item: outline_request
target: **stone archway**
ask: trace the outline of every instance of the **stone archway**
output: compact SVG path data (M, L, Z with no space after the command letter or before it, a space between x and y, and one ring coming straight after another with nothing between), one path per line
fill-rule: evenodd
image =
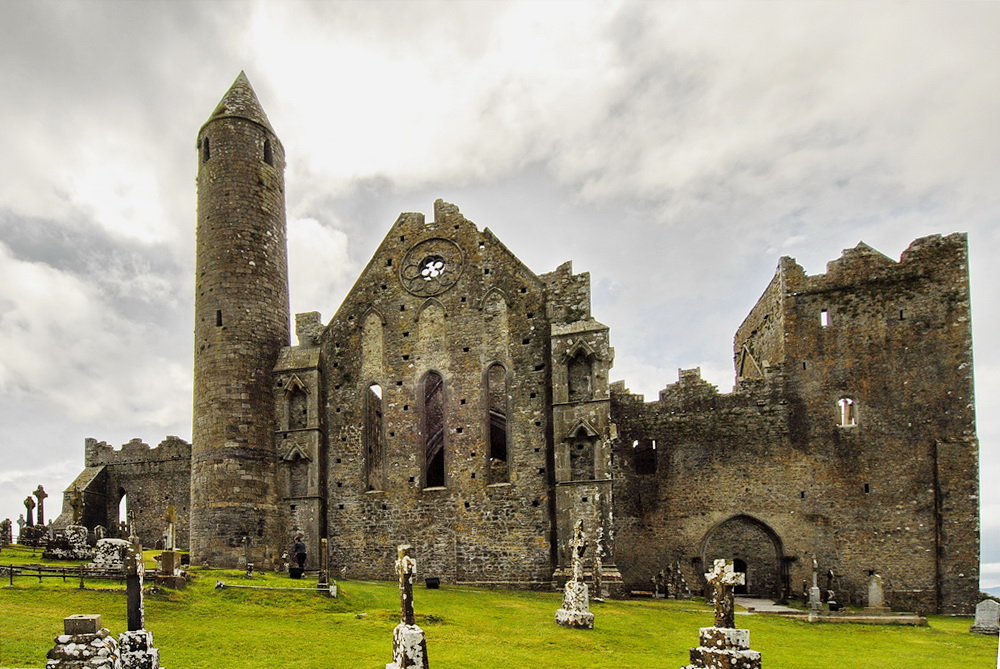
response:
M785 581L782 568L784 555L780 538L766 523L746 515L736 515L718 524L707 532L702 542L701 557L707 569L717 559L732 559L745 568L746 577L745 594L780 599L785 589Z

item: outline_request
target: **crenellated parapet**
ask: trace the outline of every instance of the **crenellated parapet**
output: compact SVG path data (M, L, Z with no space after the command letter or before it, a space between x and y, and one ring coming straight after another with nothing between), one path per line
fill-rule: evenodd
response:
M150 462L161 462L179 460L190 460L191 452L191 444L177 436L168 436L155 447L151 447L138 438L134 438L117 450L106 442L91 438L85 439L85 467L92 467Z

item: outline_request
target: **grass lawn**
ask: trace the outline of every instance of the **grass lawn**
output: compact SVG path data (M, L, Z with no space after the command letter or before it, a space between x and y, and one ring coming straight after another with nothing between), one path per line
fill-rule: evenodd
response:
M314 586L314 580L293 581L285 575L264 574L247 581L239 571L197 570L187 589L146 595L146 627L152 631L164 665L170 669L270 669L279 665L307 669L382 669L391 658L392 629L398 622L398 590L395 583L340 581L340 599L331 599L322 594L214 588L218 579L233 585ZM439 669L487 667L565 669L680 668L688 662L688 648L697 643L698 628L712 623L711 609L700 602L655 600L615 601L592 605L597 625L592 631L563 629L554 624L554 613L561 601L559 593L497 591L444 585L441 590L415 589L416 622L425 629L431 666ZM736 623L751 630L751 647L763 653L763 664L770 669L902 669L991 668L996 666L997 639L968 633L970 618L931 617L929 628L807 623L761 615L740 615ZM82 592L75 580L16 578L12 588L5 577L0 580L0 667L43 667L54 637L62 632L62 617L79 613L101 613L105 625L116 635L125 629L124 584L92 581ZM0 565L46 562L19 547L0 552Z

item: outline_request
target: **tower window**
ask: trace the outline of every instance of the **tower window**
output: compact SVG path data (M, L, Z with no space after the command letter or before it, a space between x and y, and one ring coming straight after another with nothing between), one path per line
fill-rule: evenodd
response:
M273 151L271 143L269 138L265 138L263 148L263 159L266 164L273 166L274 164Z
M217 310L216 313L216 326L219 327L223 326L223 323L222 310Z
M207 162L210 158L210 141L208 137L204 137L202 144L202 163Z
M829 314L828 310L824 309L820 311L820 321L821 327L825 328L829 326L830 322Z

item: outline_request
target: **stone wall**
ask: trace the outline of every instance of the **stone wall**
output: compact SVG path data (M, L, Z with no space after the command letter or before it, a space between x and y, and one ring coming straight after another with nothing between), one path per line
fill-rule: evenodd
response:
M747 562L749 586L780 594L774 584L776 574L790 593L810 578L813 555L823 571L834 570L845 601L862 604L868 575L874 570L886 578L889 603L897 609L967 613L974 606L978 580L977 444L973 411L966 242L963 235L925 237L914 242L897 264L863 244L847 251L823 275L809 276L791 259L782 259L777 274L734 338L734 355L739 381L735 393L721 394L687 370L651 404L617 386L611 408L620 436L616 446L616 521L620 567L627 582L642 585L670 560L679 559L691 584L701 583L700 572L719 545ZM651 443L655 441L655 465L650 464Z

